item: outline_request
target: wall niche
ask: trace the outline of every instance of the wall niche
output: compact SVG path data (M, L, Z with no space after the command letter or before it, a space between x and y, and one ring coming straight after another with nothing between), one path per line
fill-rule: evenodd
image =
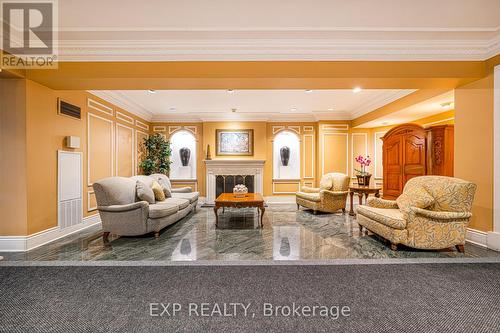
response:
M298 136L294 133L290 131L282 131L274 137L273 148L273 179L300 179L300 141Z
M173 134L170 139L172 151L171 161L172 160L170 175L171 180L187 180L196 179L197 158L196 145L196 139L194 135L188 131L182 130Z

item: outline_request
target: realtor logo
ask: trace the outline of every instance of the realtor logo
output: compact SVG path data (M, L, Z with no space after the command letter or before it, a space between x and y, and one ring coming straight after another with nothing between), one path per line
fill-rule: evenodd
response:
M56 68L57 49L55 29L57 20L56 1L52 0L35 0L27 1L2 1L2 51L1 68Z

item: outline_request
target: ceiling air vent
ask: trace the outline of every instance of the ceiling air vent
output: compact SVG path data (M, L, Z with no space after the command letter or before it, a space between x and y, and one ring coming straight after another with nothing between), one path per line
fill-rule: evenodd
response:
M58 101L58 113L64 115L77 119L81 119L81 108L75 105L73 105L64 101L60 99Z

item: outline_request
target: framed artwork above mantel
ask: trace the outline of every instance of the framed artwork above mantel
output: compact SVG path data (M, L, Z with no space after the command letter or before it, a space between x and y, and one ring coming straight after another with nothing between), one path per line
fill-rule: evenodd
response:
M216 129L216 156L253 156L254 152L253 129Z

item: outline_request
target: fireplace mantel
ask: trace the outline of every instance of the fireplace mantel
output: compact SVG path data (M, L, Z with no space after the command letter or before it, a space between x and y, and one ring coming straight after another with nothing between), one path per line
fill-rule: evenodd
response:
M254 179L255 193L263 194L263 173L265 160L253 159L215 159L211 160L204 160L206 168L206 205L213 205L214 203L216 191L216 175L254 175Z

